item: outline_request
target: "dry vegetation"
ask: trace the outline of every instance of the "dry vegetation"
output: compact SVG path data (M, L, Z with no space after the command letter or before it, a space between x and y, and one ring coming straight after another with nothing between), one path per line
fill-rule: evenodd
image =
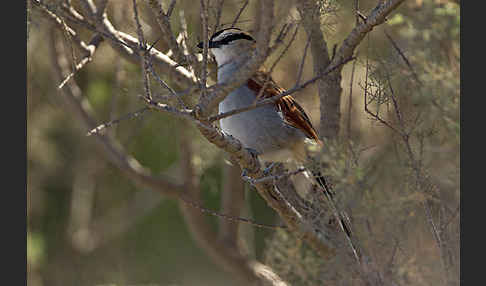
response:
M27 217L28 285L459 285L460 253L460 111L460 5L454 1L437 0L379 1L291 1L257 1L57 0L27 0L27 74L28 146ZM353 229L351 241L329 223L333 207L319 192L303 194L299 189L300 174L261 179L264 175L258 161L235 140L221 135L215 120L217 103L233 88L245 81L261 65L306 108L326 145L315 157L336 193L336 207L349 213ZM216 85L214 62L205 50L199 54L194 46L217 29L233 25L252 32L259 41L256 54L231 84ZM241 168L245 168L252 185L241 179Z

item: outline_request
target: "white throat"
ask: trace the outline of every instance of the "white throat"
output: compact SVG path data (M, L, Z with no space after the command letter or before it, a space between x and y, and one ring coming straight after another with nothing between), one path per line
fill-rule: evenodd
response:
M233 55L234 54L227 51L225 51L229 49L226 48L225 50L219 48L214 48L216 49L212 49L211 51L215 57L217 63L219 68L223 66L228 64L235 59Z
M218 65L218 82L222 82L227 80L235 71L239 69L244 62L248 59L249 55L244 52L242 53L228 47L226 48L216 48L211 50L211 51L215 57L216 61Z

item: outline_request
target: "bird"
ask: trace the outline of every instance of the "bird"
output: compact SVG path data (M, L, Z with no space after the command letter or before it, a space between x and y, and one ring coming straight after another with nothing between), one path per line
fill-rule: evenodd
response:
M308 161L307 150L307 144L315 144L322 147L324 143L319 139L318 134L304 108L290 95L285 95L272 104L262 106L220 119L220 127L223 132L236 138L248 149L256 152L261 162L267 163L286 162L291 161L303 165ZM213 54L217 65L217 83L224 83L232 80L233 75L240 69L251 56L256 47L256 40L248 33L236 27L232 27L217 31L210 38L208 42L209 51ZM282 93L286 90L278 85L264 69L259 69L245 83L228 94L219 104L219 113L222 113L249 106L257 100L272 97ZM334 194L321 172L313 170L312 175L329 199L333 200ZM339 219L343 230L350 236L350 228L346 222L347 216ZM203 50L203 41L196 46Z

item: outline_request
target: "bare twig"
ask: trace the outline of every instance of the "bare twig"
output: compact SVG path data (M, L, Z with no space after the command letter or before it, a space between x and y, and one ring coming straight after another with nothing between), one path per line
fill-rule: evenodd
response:
M235 18L232 23L231 26L231 28L235 27L236 24L242 13L245 9L249 3L249 0L245 0L244 4L242 6L235 17Z
M360 15L359 8L359 0L355 0L355 4L354 7L356 15L355 26L358 26L359 24Z
M215 22L213 29L213 32L215 32L218 30L219 30L221 19L223 9L224 1L225 0L217 0L217 3L215 9L216 9Z
M274 41L273 45L269 47L269 55L270 55L276 50L277 50L280 45L284 43L284 40L287 36L293 26L295 26L295 23L291 23L293 22L289 23L285 23L280 30L280 31L278 34L278 35ZM288 45L293 42L294 41L290 41L288 44ZM296 33L297 31L297 29L293 31ZM296 25L299 26L299 23ZM293 36L294 38L296 37L294 36Z
M165 81L161 79L155 71L153 67L152 61L152 57L150 56L149 55L147 67L153 76L164 88L168 90L171 96L177 99L179 104L181 107L181 108L185 109L187 108L182 100L180 95L173 90Z
M77 72L83 68L87 63L91 62L92 59L94 54L95 48L104 39L99 35L97 35L93 37L93 38L88 44L85 51L88 52L75 67L73 71L59 84L58 88L61 89L75 74Z
M152 96L150 87L149 82L149 76L147 72L147 63L148 65L147 54L148 56L147 48L142 29L141 25L139 20L137 7L136 2L136 0L132 0L133 4L134 17L136 24L137 31L139 42L139 48L142 54L140 55L140 59L142 71L142 75L144 87L145 95L147 99L152 100Z
M200 17L202 25L203 48L202 59L201 71L200 75L200 79L201 97L205 97L206 95L207 72L208 54L209 47L208 36L208 9L207 5L204 0L200 0Z
M298 70L296 83L297 85L300 84L301 78L302 80L302 75L305 63L306 58L307 56L307 52L310 45L310 37L307 37L307 39L306 44L304 49L304 53L302 57L301 61L299 65L299 69Z
M386 16L390 14L394 10L401 4L406 0L387 0L379 3L366 18L366 21L353 29L343 42L341 46L338 51L334 61L338 61L342 58L346 58L353 53L354 50L357 46L363 39L366 35L369 32L376 26L381 24L386 21Z
M171 106L170 105L161 103L149 98L146 96L140 96L140 97L147 105L150 108L165 112L167 112L184 119L194 120L193 114L193 110L187 109L178 109Z
M259 92L254 101L253 104L255 104L259 101L263 94L267 86L270 82L270 76L276 66L280 61L288 50L294 41L296 37L298 31L299 25L297 25L291 38L276 60L275 60L267 74L266 79L262 85ZM279 36L278 38L280 38L280 36L285 37L283 31ZM276 42L280 42L281 40L283 43L283 38L282 40L277 39ZM285 36L287 33L289 32L285 32ZM276 46L277 44L273 45Z
M91 61L94 54L95 49L103 39L98 35L93 37L89 44L86 44L79 38L78 33L66 24L64 20L55 13L50 7L39 1L33 0L32 2L42 9L42 10L64 33L69 40L70 43L74 43L78 48L84 55L80 62L74 66L73 71L62 80L58 87L60 89L74 76L76 72L83 68L85 65Z
M187 66L187 60L175 37L171 26L170 19L170 15L171 15L175 5L175 1L172 1L169 6L167 13L164 12L160 3L156 0L148 0L149 3L155 16L164 37L172 51L176 62L183 66Z
M253 185L258 183L271 182L275 183L276 182L283 179L296 175L305 171L307 170L303 167L300 167L293 171L287 171L281 174L265 176L260 178L252 179L254 178L247 177L245 178L249 183Z
M385 29L384 32L387 38L398 53L407 66L411 72L416 82L421 86L423 85L419 78L418 77L413 67L410 62L405 55L398 45L389 34Z
M144 107L138 110L127 114L121 117L102 124L97 126L97 127L90 130L86 135L86 136L90 136L96 134L100 134L101 131L112 126L117 124L124 120L141 116L144 112L150 109L149 107Z
M214 211L200 206L200 205L188 200L181 198L180 200L185 204L200 211L200 212L224 219L224 220L235 224L240 223L245 223L253 226L259 228L276 230L277 229L286 229L287 227L283 225L277 225L263 224L251 219L226 214Z
M166 15L166 16L170 18L177 2L177 0L171 0L171 1L167 10Z
M458 205L455 211L451 215L447 221L440 226L440 230L441 232L445 231L445 230L450 223L451 222L456 218L459 213L460 207L460 205Z
M393 131L400 135L404 135L401 132L388 122L380 117L377 111L376 113L375 113L371 111L368 107L368 106L370 102L368 98L370 87L369 83L368 83L370 67L369 64L369 52L367 53L366 62L365 84L364 91L364 103L365 111L375 119L384 125L388 127ZM367 45L368 51L370 47L370 35L368 35Z

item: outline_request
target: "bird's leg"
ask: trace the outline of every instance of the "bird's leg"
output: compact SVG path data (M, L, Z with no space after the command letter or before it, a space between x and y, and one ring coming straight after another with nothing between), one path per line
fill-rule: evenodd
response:
M248 170L245 168L243 168L242 171L241 176L243 180L251 184L252 186L254 183L254 179L248 176ZM254 149L250 148L249 148L245 148L254 158L258 159L259 152Z

